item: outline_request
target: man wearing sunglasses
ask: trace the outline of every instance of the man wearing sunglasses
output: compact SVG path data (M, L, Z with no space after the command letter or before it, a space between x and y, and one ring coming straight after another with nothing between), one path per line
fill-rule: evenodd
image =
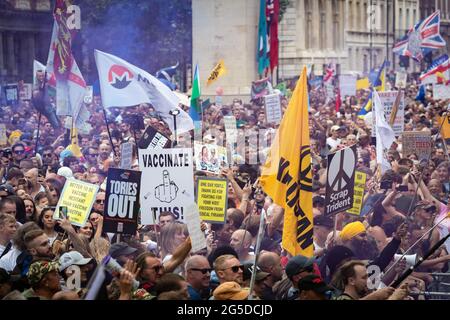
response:
M102 216L104 212L105 196L105 192L98 192L96 196L96 199L93 206L94 210L102 214Z
M236 257L232 255L222 255L217 258L214 263L214 268L220 283L221 284L225 282L234 281L241 285L243 282L243 271L244 267Z
M188 283L188 289L190 300L205 300L209 297L210 293L210 276L211 270L210 265L208 261L204 256L198 255L191 256L186 262L185 267L186 280Z
M26 158L25 150L25 146L23 143L19 142L12 146L12 165L18 167L19 167L21 161Z

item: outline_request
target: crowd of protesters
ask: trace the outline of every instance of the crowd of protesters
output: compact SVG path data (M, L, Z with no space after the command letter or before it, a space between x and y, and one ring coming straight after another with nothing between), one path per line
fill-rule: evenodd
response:
M433 149L427 162L419 162L416 155L403 156L400 138L393 145L388 153L392 168L381 176L377 171L375 147L371 134L371 123L357 116L369 92L361 89L354 97L346 97L337 111L334 100L327 101L325 89L311 89L309 93L310 132L313 176L314 257L290 256L281 246L284 210L265 195L258 183L261 160L251 163L250 158L260 159L265 152L250 143L238 163L222 169L220 176L229 181L226 224L201 223L207 239L207 249L191 253L191 241L185 224L178 222L170 212L161 213L156 226L139 226L137 234L118 238L102 231L106 188L105 180L109 168L118 167L120 158L120 145L125 142L138 142L144 130L138 123L153 127L170 137L172 133L150 105L108 111L109 137L99 96L95 96L89 105L91 130L89 134L79 134L78 141L83 156L78 157L66 148L70 143L70 137L62 127L56 128L43 115L39 127L39 140L36 144L39 116L32 103L26 101L14 106L1 105L1 122L6 126L7 144L1 149L0 184L0 299L43 299L68 300L85 298L97 267L108 254L122 266L120 273L107 274L97 298L115 300L149 299L168 300L245 300L250 298L265 300L347 300L368 299L381 300L426 299L424 292L437 287L435 273L447 273L450 257L450 241L440 248L396 288L390 286L408 267L407 259L395 260L407 250L408 255L424 256L435 243L449 232L450 221L445 221L410 250L414 243L447 214L450 189L448 152L440 133L439 117L446 110L448 101L434 101L429 91L422 102L415 100L418 88L412 80L405 91L405 131L431 131ZM328 153L353 145L357 147L357 168L368 175L361 214L356 216L342 211L333 218L324 215L324 201ZM266 124L262 98L245 103L235 98L231 104L206 106L203 111L203 142L216 143L225 136L223 115L234 115L241 135L245 130L276 130L276 125ZM83 227L74 227L67 219L53 220L53 214L66 180L74 178L100 186L90 216ZM264 215L264 235L259 253L255 252L261 214ZM289 94L281 91L281 104L284 113L288 105ZM132 169L139 170L135 147ZM250 293L250 279L254 272L255 282ZM180 137L177 142L182 146L188 139ZM204 175L197 167L194 178ZM386 190L381 187L387 180L389 185Z

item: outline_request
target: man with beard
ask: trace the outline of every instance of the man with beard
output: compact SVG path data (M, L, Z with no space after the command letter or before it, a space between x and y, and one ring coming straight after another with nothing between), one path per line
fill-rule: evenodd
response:
M335 299L338 300L386 300L391 296L394 291L394 288L388 287L375 291L369 294L369 290L367 286L368 275L365 263L357 260L353 260L344 264L338 271L334 282L339 284L343 290L342 294Z
M357 259L366 260L371 260L370 264L379 266L382 272L388 265L399 248L402 238L407 234L407 224L405 223L399 226L392 239L386 246L381 253L379 253L375 241L367 236L366 229L363 223L357 221L348 224L343 228L339 235L342 241L343 245L350 249L354 254Z

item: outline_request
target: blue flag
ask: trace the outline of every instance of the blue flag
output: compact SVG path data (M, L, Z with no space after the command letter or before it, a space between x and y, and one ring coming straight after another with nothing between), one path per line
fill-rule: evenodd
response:
M270 60L268 56L268 40L267 31L266 8L266 0L260 0L260 15L259 19L258 38L258 51L257 55L258 65L258 72L261 76L264 73L265 69L269 67L270 63Z

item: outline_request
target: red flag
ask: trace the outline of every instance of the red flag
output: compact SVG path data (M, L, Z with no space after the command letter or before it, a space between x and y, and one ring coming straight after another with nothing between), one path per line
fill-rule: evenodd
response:
M73 60L72 56L71 45L72 39L75 33L67 28L67 1L63 0L56 0L54 12L54 18L58 26L57 31L57 36L56 40L54 44L55 51L53 64L56 78L61 79L67 80L72 67Z
M278 49L279 45L278 36L279 9L279 0L267 0L266 11L267 22L268 26L269 48L270 69L273 70L278 64Z
M337 93L335 105L336 112L339 112L341 105L341 99L340 90L341 89L337 88Z

